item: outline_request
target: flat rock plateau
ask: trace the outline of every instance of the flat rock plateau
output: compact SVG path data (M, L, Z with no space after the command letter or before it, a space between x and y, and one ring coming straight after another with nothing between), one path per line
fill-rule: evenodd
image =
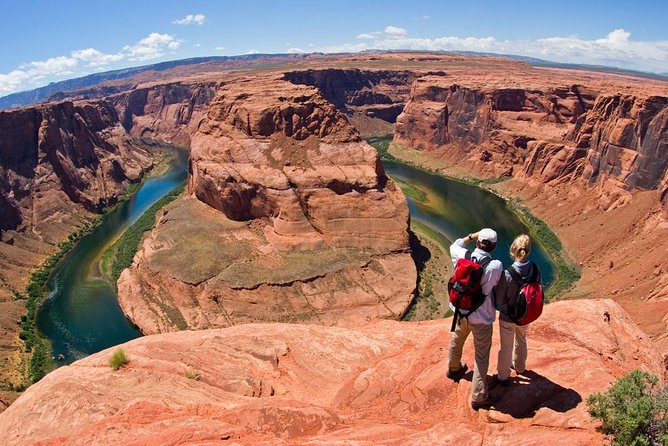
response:
M123 345L130 362L116 372L107 366L113 347L55 371L33 386L0 416L0 428L7 444L66 445L111 444L161 445L230 444L349 444L364 445L437 444L492 445L540 444L599 445L603 440L582 401L593 391L606 387L625 370L639 367L658 374L663 366L654 353L652 342L612 300L587 300L581 302L581 318L571 318L569 301L551 304L532 328L529 353L530 370L516 378L494 410L474 412L470 407L470 372L457 384L445 377L450 319L422 322L373 321L357 328L274 323L245 324L223 329L178 332L144 337ZM472 345L468 342L465 357L473 357ZM499 348L495 337L494 352Z
M148 336L124 345L131 363L114 373L106 365L111 349L51 372L0 415L0 425L10 444L195 444L234 441L243 444L439 444L516 444L519 437L532 444L556 441L572 444L601 444L583 401L635 367L666 377L668 357L668 83L600 72L539 68L499 58L419 53L391 53L367 55L294 55L244 63L209 62L141 74L58 95L56 101L0 112L0 308L2 388L20 384L27 359L16 325L25 308L13 296L24 291L30 274L58 245L104 207L115 202L129 184L140 180L159 157L154 140L191 148L187 192L158 213L156 227L145 235L134 261L118 280L119 300L126 315ZM571 260L580 265L582 277L530 330L531 373L518 377L497 409L475 413L468 407L469 380L454 384L444 378L449 321L398 322L412 302L417 274L408 243L409 213L402 191L387 177L376 153L361 136L393 133L392 154L445 175L495 179L488 186L507 198L517 198L556 232ZM18 394L3 389L0 398L6 407Z

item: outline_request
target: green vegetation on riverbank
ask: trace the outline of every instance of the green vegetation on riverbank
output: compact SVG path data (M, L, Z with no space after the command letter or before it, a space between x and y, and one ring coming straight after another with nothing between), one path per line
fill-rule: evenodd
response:
M580 272L578 267L569 260L559 239L546 223L531 213L529 209L521 204L519 199L513 198L509 200L504 197L500 197L505 200L510 210L516 214L529 229L530 234L536 243L544 247L556 270L556 277L554 282L547 291L547 298L556 297L573 286L575 282L580 279ZM424 170L444 177L450 180L457 181L483 188L499 196L498 192L488 186L504 181L507 178L477 179L454 177L445 175L441 172L410 161L399 158L390 153L390 147L394 136L390 135L370 137L364 139L377 150L381 159L386 160ZM413 195L414 191L404 188L401 181L397 183L407 196L418 199Z
M50 347L47 340L41 337L36 326L37 313L48 287L49 278L56 267L70 250L83 238L93 232L103 221L106 215L111 212L137 192L149 175L144 175L140 182L129 184L113 205L105 208L102 213L84 222L80 228L69 234L66 240L58 244L57 251L47 258L39 268L32 273L24 296L16 294L15 298L25 298L26 313L21 316L19 323L20 328L19 337L24 343L26 353L30 353L30 358L23 372L23 384L14 390L21 391L31 384L37 382L55 367L51 357ZM151 170L151 176L162 173L168 168L173 156L169 153L163 152Z
M100 264L102 273L108 278L115 287L118 279L122 271L130 266L137 251L144 233L150 230L154 227L156 220L156 214L159 210L172 201L184 191L185 181L155 203L141 215L137 221L122 234L120 238L105 251Z
M412 219L411 224L410 244L412 253L418 273L416 288L416 295L411 305L402 318L408 321L436 319L444 316L448 309L447 281L452 273L449 257L449 249L450 241L429 227Z
M21 317L19 338L24 341L26 352L32 353L29 364L27 376L23 388L38 381L54 367L49 355L49 350L47 342L38 335L36 328L36 314L47 287L48 280L53 269L80 239L92 232L98 224L102 221L102 217L97 217L89 221L85 222L79 230L70 234L66 240L58 245L58 251L49 257L40 268L32 273L26 291L26 314Z

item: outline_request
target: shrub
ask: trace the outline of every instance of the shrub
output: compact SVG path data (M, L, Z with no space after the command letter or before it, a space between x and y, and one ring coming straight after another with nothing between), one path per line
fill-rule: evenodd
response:
M605 393L594 393L587 399L588 409L591 416L602 421L602 425L600 429L604 434L612 436L612 445L650 446L659 445L668 446L668 387L659 390L657 378L645 372L635 370L618 381Z
M123 349L117 348L113 353L109 360L109 365L113 370L117 370L121 367L129 362L129 361Z
M201 375L199 372L192 370L186 369L184 372L186 378L195 380L199 381L201 377Z

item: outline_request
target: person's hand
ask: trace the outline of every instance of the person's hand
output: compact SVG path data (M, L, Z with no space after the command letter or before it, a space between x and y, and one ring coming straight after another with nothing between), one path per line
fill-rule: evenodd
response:
M471 240L477 240L479 235L480 230L476 232L469 235L469 236Z

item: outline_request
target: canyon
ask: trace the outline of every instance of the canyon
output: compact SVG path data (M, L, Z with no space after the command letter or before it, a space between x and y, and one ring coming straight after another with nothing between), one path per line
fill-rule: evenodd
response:
M124 345L131 357L129 367L113 373L105 366L108 350L51 373L0 416L12 438L64 445L74 438L112 442L116 431L140 441L160 442L162 421L180 419L172 433L206 441L232 437L246 444L353 439L384 444L465 437L486 445L497 435L509 444L521 432L571 439L573 444L598 444L601 440L581 401L634 367L665 377L668 361L668 83L587 71L532 68L524 63L497 58L419 53L379 54L277 58L269 69L238 65L231 69L211 62L119 79L64 94L61 101L0 112L0 224L2 273L0 291L3 309L2 370L17 370L23 356L16 326L23 302L13 298L25 288L28 275L74 229L117 198L129 183L139 181L156 160L154 139L191 148L187 193L159 212L156 227L145 236L133 263L118 280L119 301L126 314L148 337ZM518 198L559 235L567 255L581 268L582 279L549 307L531 334L537 386L521 413L494 411L478 416L466 407L467 381L457 385L444 381L444 360L448 321L409 323L377 319L399 319L412 302L417 274L408 243L408 209L400 189L386 176L377 154L361 136L394 132L392 155L448 176L493 179L487 186L506 198ZM50 413L75 418L54 394L64 388L77 410L76 431L60 431ZM22 432L10 425L50 399L54 406ZM201 380L185 378L183 368L201 371ZM94 402L81 389L87 385L100 390ZM452 429L442 420L454 413L460 429ZM567 316L573 305L582 308L577 319ZM146 431L132 427L138 418L146 420ZM4 382L16 384L20 377L13 371ZM591 379L579 380L584 369Z
M282 324L242 324L230 328L162 334L144 337L122 345L130 362L115 372L106 365L114 347L56 370L37 383L0 416L0 427L7 445L124 444L166 445L185 444L336 444L385 445L420 444L507 445L553 442L572 445L595 445L604 442L583 402L591 392L605 388L624 371L638 367L656 374L663 368L653 350L652 342L612 300L582 300L580 320L569 316L569 301L547 305L544 315L532 327L529 355L530 371L515 378L495 410L475 412L470 407L470 373L457 383L445 378L450 319L409 323L385 320L371 322L356 328L327 327L320 325ZM474 355L469 342L464 357ZM491 368L495 367L497 355L492 355ZM498 349L496 336L493 351Z

